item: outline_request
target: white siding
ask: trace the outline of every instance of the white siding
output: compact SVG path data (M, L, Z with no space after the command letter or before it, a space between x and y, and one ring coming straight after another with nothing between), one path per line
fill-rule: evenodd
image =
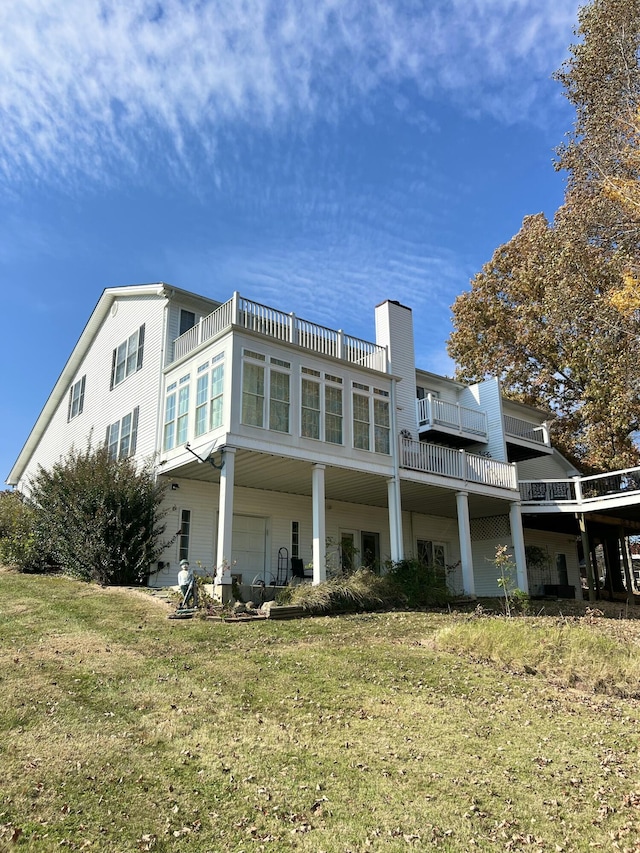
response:
M156 448L157 411L162 351L163 309L166 300L159 296L138 296L116 299L117 310L108 314L69 387L86 374L86 379L83 412L68 422L68 389L57 408L28 464L18 487L24 488L30 476L36 473L39 465L47 468L64 456L73 447L85 447L90 439L95 445L104 441L107 427L139 406L139 416L136 458L144 458L153 454ZM143 324L145 329L143 366L140 370L130 375L110 391L110 385L113 351Z
M499 461L508 461L504 436L502 402L498 380L491 378L468 388L461 398L460 402L466 405L465 399L471 398L476 401L478 406L486 412L489 437L488 444L484 446L484 450L489 453L491 457Z
M410 309L395 302L387 301L375 308L376 343L388 348L391 372L402 380L397 383L396 396L396 412L398 432L407 429L415 439L417 437L415 361L412 313Z

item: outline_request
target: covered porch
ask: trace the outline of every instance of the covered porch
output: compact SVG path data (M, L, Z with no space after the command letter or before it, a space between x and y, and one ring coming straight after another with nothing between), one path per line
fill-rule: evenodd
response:
M242 583L252 582L261 570L266 583L291 580L293 556L312 571L312 583L321 583L327 576L327 567L340 560L339 548L344 536L354 533L358 550L371 549L379 565L415 555L417 538L438 540L446 530L451 561L460 565L460 593L476 595L472 533L473 520L496 516L510 519L510 540L518 566L518 587L526 589L524 545L517 490L420 470L400 470L396 476L390 466L370 471L225 445L203 461L193 455L184 455L164 468L161 475L172 483L168 496L178 506L194 510L189 515L193 547L197 521L200 526L199 541L208 542L199 560L209 566L228 567L230 574L240 576ZM256 539L255 561L247 571L249 549L239 546L240 536ZM412 527L416 518L422 526L423 534ZM284 553L287 563L285 573L280 561Z

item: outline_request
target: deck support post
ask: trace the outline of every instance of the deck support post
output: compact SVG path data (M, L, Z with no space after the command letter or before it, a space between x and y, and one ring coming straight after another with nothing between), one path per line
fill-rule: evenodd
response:
M456 492L456 498L457 516L461 561L463 585L463 591L465 595L475 597L475 588L474 577L469 514L468 509L468 492Z
M221 581L224 568L230 568L232 561L232 545L235 463L235 457L236 449L231 447L225 447L222 452L222 467L220 471L218 518L218 527L216 557L216 563L217 575L214 587L219 586Z
M591 552L586 522L584 513L576 513L577 518L582 541L583 552L587 577L589 600L590 604L596 602L596 594L594 578L594 571L591 556Z
M509 518L514 554L516 565L516 581L518 589L528 594L529 591L523 528L522 523L521 511L519 501L510 503Z
M312 510L313 542L313 584L316 585L326 580L326 546L325 491L325 481L324 476L325 466L320 464L314 464L312 470Z

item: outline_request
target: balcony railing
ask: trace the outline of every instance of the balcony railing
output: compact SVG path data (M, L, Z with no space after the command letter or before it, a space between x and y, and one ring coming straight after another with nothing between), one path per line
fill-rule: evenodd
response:
M550 446L550 441L547 426L533 423L508 415L504 415L504 428L506 436L522 439L543 445Z
M519 486L522 500L526 502L536 502L555 503L557 502L576 501L576 494L575 481L571 480L551 480L547 481L520 481Z
M418 425L422 427L427 426L431 427L442 426L458 432L481 438L486 438L488 434L487 419L485 412L440 399L429 393L425 398L416 400Z
M618 498L636 493L640 502L640 474L640 466L604 474L573 478L568 480L520 481L519 486L522 500L526 502L555 503L574 502L579 504Z
M518 489L516 470L513 464L494 460L487 457L443 446L401 437L400 442L400 466L409 469L485 485L509 489Z
M232 298L174 341L173 360L178 360L231 326L255 332L276 340L293 344L320 355L329 356L382 372L388 372L387 352L385 347L346 334L341 330L335 330L298 318L292 313L288 314L242 297L236 292Z

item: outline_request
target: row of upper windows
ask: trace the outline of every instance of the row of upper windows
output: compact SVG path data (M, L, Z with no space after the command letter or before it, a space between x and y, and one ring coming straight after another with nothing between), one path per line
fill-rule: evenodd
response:
M289 362L245 349L243 356L241 423L284 433L290 433L291 375ZM302 366L301 371L300 436L339 445L344 444L343 381L341 377ZM353 444L354 448L390 454L390 417L389 392L352 381ZM222 426L223 420L224 355L223 352L196 369L195 437ZM167 451L186 443L189 437L191 372L171 383L166 390L164 413L163 450Z

